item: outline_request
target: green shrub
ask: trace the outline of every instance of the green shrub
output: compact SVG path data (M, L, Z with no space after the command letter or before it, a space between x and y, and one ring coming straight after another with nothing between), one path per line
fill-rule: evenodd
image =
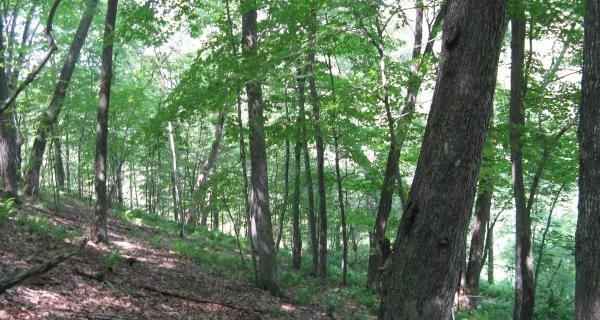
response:
M105 266L108 270L113 270L115 266L123 260L123 256L120 250L116 249L113 249L109 255L109 256L105 258L104 262Z
M17 204L14 198L10 198L0 202L0 222L1 222L9 218L16 210L16 206Z
M312 295L309 289L305 288L299 288L296 292L296 299L298 304L305 305L311 302Z

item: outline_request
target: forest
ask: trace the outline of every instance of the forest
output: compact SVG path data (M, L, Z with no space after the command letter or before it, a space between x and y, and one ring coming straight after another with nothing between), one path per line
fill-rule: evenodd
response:
M559 319L600 320L600 0L15 0L0 0L0 319L372 319L429 320Z

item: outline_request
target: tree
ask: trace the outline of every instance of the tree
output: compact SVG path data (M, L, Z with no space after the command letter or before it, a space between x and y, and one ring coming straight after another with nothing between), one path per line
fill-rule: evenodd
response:
M320 122L320 110L315 75L315 61L316 49L315 44L317 33L317 1L311 1L309 36L309 40L311 45L307 55L307 67L310 93L313 115L313 126L317 157L317 183L319 198L319 263L318 274L323 281L327 275L327 211L326 206L327 200L325 186L324 157L325 147Z
M245 83L248 103L248 119L250 135L249 141L250 149L252 187L252 199L251 224L253 241L257 247L259 260L258 265L258 276L257 283L261 288L274 292L278 292L276 258L269 204L269 199L267 159L264 131L264 117L261 85L253 77ZM252 70L252 63L258 63L257 28L257 7L256 0L242 0L241 4L242 16L242 55L246 61L245 70Z
M13 37L5 42L3 34L0 37L0 101L2 101L0 108L0 173L2 177L3 185L3 192L9 196L13 197L17 197L18 163L19 156L17 147L17 133L15 120L15 116L5 111L12 105L20 93L36 78L52 55L57 49L52 33L54 16L62 0L55 0L51 7L46 21L45 34L50 47L36 68L32 70L24 80L12 90L10 80L12 75L18 75L7 68L7 61L6 54L10 49L7 43L14 43L14 36L14 32L10 33ZM1 11L2 16L8 16L7 7L3 7ZM3 20L0 24L0 30L4 31L4 24ZM17 19L17 9L12 21ZM13 78L13 87L16 79Z
M405 212L400 222L393 252L383 266L383 288L380 313L382 319L447 319L451 317L453 299L459 282L459 274L463 264L466 237L485 139L490 121L506 7L506 0L488 1L484 7L476 0L451 1L447 6L444 20L443 43L437 80L420 155Z
M531 233L531 221L530 212L527 208L523 178L523 164L521 132L525 123L522 111L526 87L524 73L525 54L524 56L526 25L524 12L516 13L511 22L512 30L511 53L511 89L510 122L511 158L513 169L513 183L516 213L515 271L515 296L514 319L532 319L535 295L534 290L533 267L533 255Z
M87 0L85 9L63 65L60 75L56 84L52 98L45 112L41 115L30 156L30 162L25 179L25 193L29 195L37 194L39 190L39 177L47 142L47 138L51 131L53 126L58 120L69 86L70 82L80 55L81 49L85 42L93 17L94 17L99 0Z
M94 209L96 217L93 232L96 242L108 242L107 225L107 216L108 204L106 175L107 171L107 150L108 128L108 117L113 71L113 62L114 32L117 15L118 0L109 0L108 2L103 41L100 94L98 107L96 128L95 189L96 201Z
M319 268L319 249L316 219L314 207L314 196L312 178L312 173L308 147L308 138L306 125L305 108L305 72L303 73L300 68L297 73L297 89L298 101L298 115L297 122L300 128L301 141L305 168L308 208L308 215L310 238L310 242L312 261L312 268L311 272L313 276L317 277Z
M600 272L600 209L600 83L599 79L600 71L600 27L598 23L600 19L600 0L587 0L584 24L585 32L584 38L583 69L579 131L580 166L579 173L579 210L576 235L576 320L600 320Z
M466 293L465 306L467 308L474 309L477 304L477 296L479 296L479 284L480 276L484 261L485 242L487 225L489 221L493 194L493 186L492 182L484 178L480 178L479 187L475 207L475 214L473 218L473 228L467 267L465 274L465 289Z

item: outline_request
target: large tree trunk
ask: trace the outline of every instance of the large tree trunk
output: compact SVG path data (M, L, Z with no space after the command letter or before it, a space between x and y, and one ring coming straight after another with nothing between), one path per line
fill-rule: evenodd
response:
M108 207L106 174L107 156L108 120L110 99L113 71L113 32L115 28L117 13L118 0L109 0L106 17L103 41L100 94L97 116L96 133L96 152L95 163L96 167L95 188L96 199L95 208L95 213L96 217L93 232L96 242L108 242L107 225L107 213Z
M314 63L315 65L316 45L315 41L317 29L317 14L316 1L311 1L312 8L310 14L310 37L311 46L307 56L309 80L309 87L314 121L313 126L316 147L317 161L317 183L319 199L319 263L318 274L323 281L327 275L327 225L326 194L324 178L324 154L325 148L320 125L320 108L318 104L318 94L316 84Z
M35 195L39 190L39 179L40 171L43 161L43 157L47 142L47 138L53 125L57 122L70 82L80 55L81 50L86 38L98 4L99 0L87 0L85 10L71 45L54 90L54 93L45 113L41 115L31 151L28 169L25 175L25 193L29 195Z
M299 68L297 76L298 111L298 121L300 125L300 130L305 167L306 183L307 189L308 215L312 264L311 274L316 277L318 274L319 263L318 262L319 252L317 236L316 220L314 206L314 197L311 166L308 148L308 142L305 113L305 75Z
M251 169L253 195L252 200L252 236L258 250L258 277L257 282L258 286L274 293L278 292L277 277L276 254L274 247L274 243L269 203L268 176L266 148L264 129L264 122L261 83L249 81L245 84L248 102L248 119L250 135L250 147ZM242 0L242 54L245 60L256 61L257 53L257 7L256 0ZM244 70L250 70L249 65Z
M394 251L383 267L383 289L380 315L384 319L422 319L445 320L451 317L453 300L459 281L459 275L464 263L465 242L482 156L485 139L489 125L505 16L506 0L488 0L484 6L477 0L457 0L449 2L446 11L439 71L420 155L406 209L400 223Z
M472 309L476 308L477 302L477 298L479 295L479 288L480 276L484 261L484 250L487 224L489 220L493 193L493 185L486 179L481 179L479 183L479 192L477 196L476 203L475 215L473 219L473 230L470 245L470 249L467 267L465 275L465 291L466 295L464 301L464 307L468 309Z
M17 197L17 158L16 153L17 149L16 140L16 134L14 116L8 112L4 112L0 114L0 174L2 178L2 190L7 196ZM3 21L0 21L0 101L5 101L9 94L9 84L7 75L5 54L6 50L3 37L4 31Z
M588 0L586 9L585 22L583 77L582 84L582 99L580 111L579 141L580 153L579 204L579 210L576 237L576 320L600 320L600 184L600 43L600 0Z
M534 286L530 212L527 207L525 193L523 174L522 137L520 133L524 125L523 106L525 91L524 65L525 31L526 25L524 13L520 12L511 22L512 30L511 53L512 64L511 69L511 91L510 124L511 157L513 177L513 184L516 214L515 266L515 303L513 316L515 320L527 320L533 318L534 298Z

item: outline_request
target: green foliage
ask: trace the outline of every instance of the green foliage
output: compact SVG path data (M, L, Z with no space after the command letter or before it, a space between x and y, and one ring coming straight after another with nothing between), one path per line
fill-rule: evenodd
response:
M116 248L112 248L114 249L111 249L110 253L104 260L104 264L107 269L112 271L117 264L121 263L124 259L122 252L118 249Z
M9 217L13 215L16 210L17 206L17 204L14 198L10 198L0 202L0 222L1 222L8 219Z
M25 227L29 232L48 239L53 241L60 244L63 240L68 239L81 235L83 231L71 232L67 231L64 227L60 226L56 226L53 221L40 214L34 216L26 215L22 215L17 218L16 221L17 224Z

